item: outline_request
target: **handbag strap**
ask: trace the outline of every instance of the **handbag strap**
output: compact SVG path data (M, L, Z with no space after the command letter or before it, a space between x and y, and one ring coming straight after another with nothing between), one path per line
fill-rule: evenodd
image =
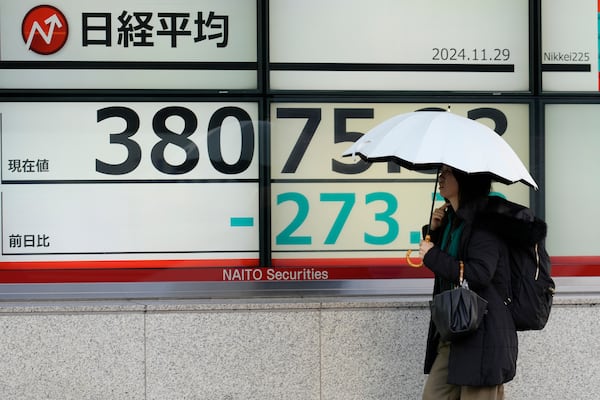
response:
M463 286L464 278L464 263L461 259L461 261L459 261L459 286L461 287Z

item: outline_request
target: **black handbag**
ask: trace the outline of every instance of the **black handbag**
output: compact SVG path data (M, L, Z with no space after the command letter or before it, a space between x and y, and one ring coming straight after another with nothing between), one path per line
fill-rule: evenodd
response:
M432 319L443 341L451 342L456 341L473 333L480 325L487 310L488 302L484 299L468 288L468 284L464 278L464 263L460 260L459 286L454 289L448 290L434 296L430 304Z

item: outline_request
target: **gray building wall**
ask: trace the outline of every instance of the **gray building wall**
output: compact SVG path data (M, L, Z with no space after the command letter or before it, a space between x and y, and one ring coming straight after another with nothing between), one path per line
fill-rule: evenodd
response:
M306 298L182 301L119 301L0 303L0 399L137 399L142 400L197 399L224 400L259 399L319 400L419 399L425 377L421 371L429 312L426 300L385 297ZM517 378L506 386L507 399L597 399L600 385L600 342L597 337L600 327L600 305L598 299L557 298L548 325L543 331L520 333L520 351Z

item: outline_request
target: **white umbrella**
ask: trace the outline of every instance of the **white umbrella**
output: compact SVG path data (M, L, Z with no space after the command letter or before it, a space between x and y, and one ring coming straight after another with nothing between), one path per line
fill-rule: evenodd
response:
M488 173L496 180L509 184L521 181L535 189L539 188L522 162L507 142L489 127L473 120L460 116L448 111L417 111L398 115L379 124L365 134L343 153L344 156L359 155L364 159L372 162L393 160L410 170L423 170L437 168L444 164L468 173Z
M537 190L538 186L514 151L505 140L489 127L473 120L456 115L449 111L418 111L398 115L379 124L365 134L343 153L344 157L358 155L367 161L374 162L392 160L411 170L429 170L447 165L470 174L488 174L496 180L508 184L522 182ZM410 249L406 257L409 265L416 267L422 266L422 262L417 264L410 261ZM432 215L435 199L435 195L431 210ZM437 191L437 181L434 191ZM428 234L425 240L429 240Z

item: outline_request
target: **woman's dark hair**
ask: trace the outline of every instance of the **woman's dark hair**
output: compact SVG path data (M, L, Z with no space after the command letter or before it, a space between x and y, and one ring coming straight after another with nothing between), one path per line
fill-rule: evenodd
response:
M484 198L488 196L491 190L491 183L492 181L490 176L486 174L468 174L462 171L453 168L453 174L459 186L459 200L461 207L466 204L478 198Z

